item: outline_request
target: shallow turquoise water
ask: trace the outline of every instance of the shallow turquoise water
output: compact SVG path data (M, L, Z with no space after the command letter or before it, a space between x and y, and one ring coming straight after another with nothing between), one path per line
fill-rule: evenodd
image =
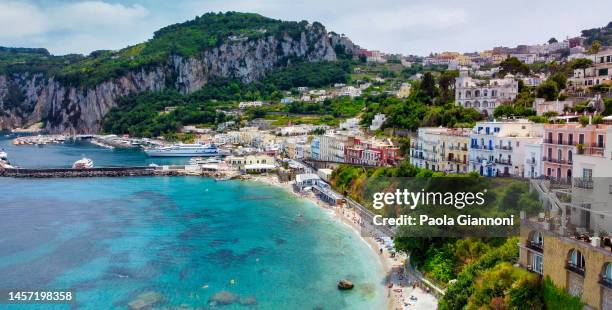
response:
M212 295L222 290L243 297L255 297L257 306L242 305L238 302L220 308L227 309L377 309L385 306L382 268L375 255L359 237L320 208L276 188L252 182L219 182L199 177L135 177L131 178L50 179L35 180L0 178L0 288L74 289L79 309L126 308L128 303L144 292L157 292L164 296L159 308L186 305L206 308ZM336 280L347 277L356 283L356 290L342 293L336 289ZM72 306L60 305L46 308L68 309Z

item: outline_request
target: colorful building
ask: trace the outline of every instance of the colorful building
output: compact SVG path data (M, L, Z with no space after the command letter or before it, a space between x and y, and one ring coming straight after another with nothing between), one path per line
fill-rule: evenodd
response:
M609 125L596 125L590 124L584 126L578 123L568 123L566 124L548 124L544 126L543 163L543 172L546 177L555 179L561 181L570 182L573 175L573 164L574 156L578 153L585 155L603 155L603 152L605 144L606 132Z

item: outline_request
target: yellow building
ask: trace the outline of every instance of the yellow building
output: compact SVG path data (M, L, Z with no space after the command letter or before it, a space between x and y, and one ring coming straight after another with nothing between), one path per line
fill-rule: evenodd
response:
M440 154L439 152L440 171L444 171L448 173L467 173L468 171L469 157L468 150L471 128L450 128L445 131L441 132L439 138Z
M521 226L521 231L519 265L544 277L549 276L556 286L565 288L568 293L575 296L580 296L585 305L585 309L612 310L612 246L602 246L600 238L594 237L584 240L577 238L565 236L556 232L555 224L549 224L545 221L530 220L524 219Z

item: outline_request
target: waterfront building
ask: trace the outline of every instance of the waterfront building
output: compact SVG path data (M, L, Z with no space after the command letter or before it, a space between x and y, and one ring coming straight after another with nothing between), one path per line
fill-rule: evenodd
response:
M541 142L543 128L542 124L537 124L524 120L509 120L500 122L496 121L488 122L480 122L475 125L470 136L470 171L474 171L484 176L516 176L523 177L525 170L524 162L525 154L525 145L529 143L536 143Z
M312 159L321 161L338 162L345 162L344 154L346 154L344 150L346 146L350 146L354 144L355 139L354 135L340 131L335 133L328 133L324 135L315 136L311 142L311 151Z
M275 165L275 161L274 157L262 154L254 154L256 155L238 156L229 156L225 158L225 162L231 166L236 168L240 170L245 170L249 167L252 169L258 169L258 167L264 169L270 169L269 167Z
M399 147L395 146L390 140L382 141L373 138L369 139L355 138L353 143L351 145L347 145L344 149L344 158L346 163L362 165L379 166L394 165L398 162Z
M468 108L474 108L486 115L492 115L495 108L503 103L510 102L515 99L518 93L518 83L510 73L501 79L481 80L472 78L468 74L468 69L463 67L460 71L460 74L455 83L455 96L456 104Z
M555 179L561 181L570 182L573 175L573 166L574 156L579 152L585 155L594 155L598 156L603 153L608 125L596 125L590 124L584 126L578 123L568 123L564 124L546 124L544 128L543 161L543 172L546 177Z

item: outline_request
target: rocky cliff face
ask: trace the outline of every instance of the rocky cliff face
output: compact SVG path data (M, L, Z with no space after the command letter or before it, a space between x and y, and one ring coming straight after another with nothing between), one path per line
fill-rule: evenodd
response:
M11 129L44 120L46 130L52 133L95 133L99 131L101 120L108 111L117 104L118 99L129 94L147 91L159 91L172 86L184 93L189 93L197 90L214 78L236 78L248 83L263 77L268 70L284 65L288 59L303 59L309 61L336 60L333 44L337 41L333 35L328 35L322 26L309 25L299 38L270 36L254 40L239 42L229 41L216 48L204 51L195 56L186 58L175 55L169 57L165 64L153 68L132 71L118 78L104 82L92 87L76 87L63 85L54 77L35 72L23 72L0 76L0 129Z

